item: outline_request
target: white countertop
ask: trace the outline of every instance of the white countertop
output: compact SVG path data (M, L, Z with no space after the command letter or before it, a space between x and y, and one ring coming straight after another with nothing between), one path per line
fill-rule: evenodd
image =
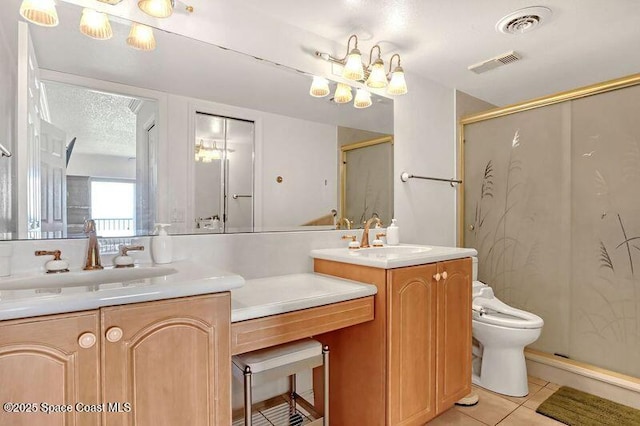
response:
M244 286L231 291L232 309L232 322L236 322L273 315L355 299L377 294L377 288L373 285L312 273L277 276L247 280Z
M181 261L162 266L168 270L167 274L150 278L141 278L130 281L112 282L105 284L78 285L57 287L49 285L45 288L37 289L20 289L2 290L3 279L0 279L0 320L31 317L35 316L95 309L102 307L221 292L227 291L241 287L245 281L241 276L204 265L186 261ZM58 274L55 279L60 280L64 278L64 274ZM100 274L99 270L85 274Z
M311 250L310 256L314 258L385 269L391 269L469 257L477 256L476 249L435 246L411 245L401 244L397 246L372 247L363 249L350 249L346 248L322 249Z

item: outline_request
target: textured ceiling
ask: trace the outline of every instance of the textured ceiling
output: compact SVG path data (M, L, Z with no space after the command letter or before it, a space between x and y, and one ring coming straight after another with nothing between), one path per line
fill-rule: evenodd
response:
M640 34L640 0L453 0L325 0L321 2L301 2L297 0L237 0L241 4L263 15L323 36L346 45L347 38L353 33L359 34L362 40L360 47L364 55L377 41L383 47L385 61L394 50L402 54L404 70L438 82L449 87L456 88L498 105L504 105L635 73L640 72L640 56L636 53ZM516 35L508 35L497 32L494 27L500 19L511 12L529 6L546 6L553 11L551 19L532 32ZM522 53L522 61L479 75L469 72L466 67L512 50ZM331 52L342 57L345 51Z
M52 124L66 132L68 143L73 137L77 138L73 153L95 154L130 157L136 157L136 115L128 108L132 98L93 91L85 88L49 82L43 82L46 92Z

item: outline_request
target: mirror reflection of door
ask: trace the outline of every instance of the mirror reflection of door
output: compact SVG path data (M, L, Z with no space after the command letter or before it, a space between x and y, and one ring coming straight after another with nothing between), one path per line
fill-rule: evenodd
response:
M254 150L254 122L197 112L196 115L194 184L195 198L194 204L195 224L196 228L206 232L252 232L254 224L253 178L254 174L253 160Z
M380 218L384 225L388 225L393 216L393 136L384 136L371 139L363 140L353 143L343 144L341 148L341 210L342 218L348 219L354 228L361 228L363 223L375 214Z
M41 129L40 150L41 202L41 226L42 236L46 238L61 238L66 236L67 217L66 210L66 132L43 120L40 125Z

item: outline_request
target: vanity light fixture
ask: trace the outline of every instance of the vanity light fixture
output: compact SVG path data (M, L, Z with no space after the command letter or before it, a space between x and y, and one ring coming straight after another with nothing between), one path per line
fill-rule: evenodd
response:
M396 53L391 57L389 71L385 73L385 67L380 46L376 44L370 49L369 62L366 66L362 62L362 56L358 47L358 36L354 34L349 37L347 44L347 54L341 58L337 58L328 53L316 51L316 56L330 62L338 64L343 66L342 77L347 79L365 83L367 87L382 89L381 88L387 87L387 93L391 95L401 95L407 93L407 87L403 69L400 65L401 60L400 55ZM397 65L394 70L392 63L395 58L397 58ZM374 50L378 50L375 61L373 57ZM354 47L351 48L352 40L354 40Z
M151 27L138 23L133 22L131 28L129 35L126 41L128 45L134 48L141 50L148 51L152 50L156 48L156 41Z
M358 88L356 92L354 103L354 107L360 109L366 108L372 105L371 93L364 89Z
M353 99L352 89L349 85L342 83L338 83L334 95L334 102L341 104L351 102Z
M59 21L54 0L23 0L21 4L19 12L22 17L28 21L41 26L50 27L58 26Z
M166 18L172 15L175 4L175 0L138 0L138 7L144 12L149 15L153 17L160 18Z
M79 28L82 33L94 39L103 40L110 39L113 35L112 29L108 17L105 13L86 8L83 10Z
M312 84L310 90L310 95L314 97L323 97L327 96L330 92L328 80L322 77L314 76Z

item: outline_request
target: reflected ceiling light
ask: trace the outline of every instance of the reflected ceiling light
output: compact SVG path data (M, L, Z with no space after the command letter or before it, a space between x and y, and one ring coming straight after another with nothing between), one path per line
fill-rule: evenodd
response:
M152 50L156 48L156 41L153 33L153 29L148 26L133 22L129 35L126 41L128 45L137 49L142 50L148 51Z
M103 40L110 39L113 35L112 29L108 18L106 14L91 9L85 8L82 13L80 24L80 31L84 34L94 39Z
M380 89L392 85L386 92L391 95L401 95L407 93L407 87L403 69L400 65L400 55L396 53L391 57L389 71L385 73L384 63L380 46L376 44L370 49L369 62L365 67L362 62L362 56L358 48L358 37L354 34L349 37L347 44L347 54L341 58L337 58L328 53L316 51L315 55L320 58L343 66L343 70L342 77L361 82L365 82L367 87ZM391 73L393 58L397 58L397 66ZM373 52L377 49L377 58L373 61ZM351 43L353 39L355 43L351 49Z
M22 17L28 21L41 26L52 27L57 26L59 22L54 0L23 0L21 4L19 12Z
M323 97L327 96L330 92L328 80L322 77L314 76L310 90L310 95L314 97Z
M227 149L218 148L215 140L207 140L200 138L202 139L197 140L195 146L195 162L210 163L214 161L222 159L223 154L228 155L236 150L227 148Z
M391 74L391 79L387 89L387 93L391 95L402 95L407 93L407 87L406 83L403 69L400 64L400 55L396 54L392 56L390 62L390 66L389 70L391 71L391 67L393 62L394 57L398 57L398 64Z
M372 105L371 93L362 88L358 88L356 92L354 103L354 107L360 109L366 108Z
M160 18L166 18L172 15L175 4L175 0L138 0L138 7L144 12L149 15L153 17Z
M334 102L341 104L342 103L346 103L350 102L353 98L352 89L349 85L342 83L338 83L334 95Z

